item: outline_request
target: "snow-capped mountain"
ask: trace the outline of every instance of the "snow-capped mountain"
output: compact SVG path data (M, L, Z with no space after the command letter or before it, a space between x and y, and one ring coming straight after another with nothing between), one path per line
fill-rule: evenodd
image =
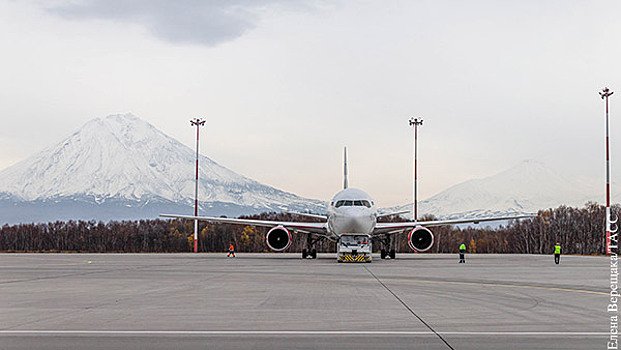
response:
M431 214L439 218L455 218L478 217L534 213L541 209L554 208L560 205L567 205L581 207L588 201L597 201L597 194L603 189L597 188L592 184L565 176L545 166L545 164L534 160L527 160L503 172L486 178L469 180L451 187L419 203L418 211L419 215ZM390 209L396 211L411 210L411 204Z
M154 217L164 210L192 214L195 180L195 151L163 133L148 123L130 114L123 114L94 119L88 122L79 130L63 141L19 163L0 172L0 223L24 222L79 218L104 220L129 218ZM324 202L303 198L260 183L238 174L202 155L199 160L200 167L199 194L201 213L205 215L241 215L268 211L309 210L316 212L325 210Z
M130 114L93 119L67 139L15 165L0 172L0 223L37 222L73 219L94 219L99 220L153 218L164 212L193 214L195 163L195 151L163 133L148 123ZM488 178L470 180L451 187L419 203L419 215L432 214L439 218L477 217L529 213L561 205L581 206L589 200L596 201L602 189L560 174L535 161L525 161L512 168ZM325 202L300 197L257 182L234 172L216 163L207 157L201 155L199 189L200 211L202 215L221 215L234 216L271 211L301 211L324 212ZM410 204L385 210L387 211L412 210Z

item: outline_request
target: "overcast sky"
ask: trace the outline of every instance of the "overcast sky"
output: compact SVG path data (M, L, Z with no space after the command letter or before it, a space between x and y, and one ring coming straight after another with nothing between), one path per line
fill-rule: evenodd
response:
M188 119L203 116L208 122L202 131L201 152L230 169L257 180L306 197L328 200L342 185L342 146L349 147L350 186L365 189L384 207L411 201L412 175L412 130L407 123L411 116L423 116L424 124L419 131L419 190L423 199L466 179L489 176L527 159L536 159L569 176L588 177L604 182L604 104L596 93L607 85L613 90L621 88L621 1L284 1L270 0L164 1L160 0L20 1L0 0L0 116L0 170L66 137L92 118L129 111L193 148L195 136ZM621 91L611 97L613 179L621 183L621 166L615 168L615 158L621 159Z

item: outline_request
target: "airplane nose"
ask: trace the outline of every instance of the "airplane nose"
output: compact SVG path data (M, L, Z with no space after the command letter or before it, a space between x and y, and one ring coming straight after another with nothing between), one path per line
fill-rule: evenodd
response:
M366 233L370 230L370 226L372 219L367 213L351 213L345 217L344 225L346 229L345 232L354 233Z

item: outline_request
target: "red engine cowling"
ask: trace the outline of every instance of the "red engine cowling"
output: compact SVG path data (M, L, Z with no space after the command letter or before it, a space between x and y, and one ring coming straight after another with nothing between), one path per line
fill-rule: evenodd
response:
M434 240L434 236L432 232L428 229L422 226L418 226L411 231L408 236L408 243L411 249L415 250L419 252L423 252L429 250L433 246Z
M266 242L268 246L271 250L280 252L285 250L291 245L292 239L290 232L282 226L278 226L269 230L266 236Z

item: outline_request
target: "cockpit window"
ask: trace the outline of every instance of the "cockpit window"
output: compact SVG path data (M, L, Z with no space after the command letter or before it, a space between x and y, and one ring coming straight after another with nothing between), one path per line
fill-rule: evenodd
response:
M342 206L364 206L368 208L370 208L372 205L369 201L365 200L339 200L333 205L337 208L341 207Z

